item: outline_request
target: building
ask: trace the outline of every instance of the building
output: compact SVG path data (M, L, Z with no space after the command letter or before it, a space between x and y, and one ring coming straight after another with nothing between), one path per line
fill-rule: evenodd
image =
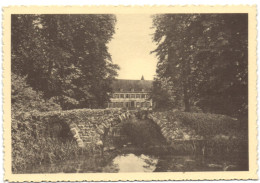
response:
M132 80L118 79L114 81L112 86L114 92L110 102L108 104L108 108L118 108L137 109L139 108L146 109L152 108L152 99L151 101L150 96L152 85L153 80L145 80L142 76L141 80Z

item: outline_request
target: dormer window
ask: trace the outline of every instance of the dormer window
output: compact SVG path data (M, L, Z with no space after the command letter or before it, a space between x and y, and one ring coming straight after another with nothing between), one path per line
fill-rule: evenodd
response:
M132 87L131 91L134 92L134 89Z
M122 90L124 89L120 89L120 92L124 91Z
M142 93L143 92L146 90L142 89Z

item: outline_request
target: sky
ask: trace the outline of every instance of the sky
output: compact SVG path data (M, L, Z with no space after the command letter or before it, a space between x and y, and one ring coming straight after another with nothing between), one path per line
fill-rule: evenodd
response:
M152 80L155 74L156 67L157 61L155 54L150 54L150 52L156 48L156 44L152 40L152 35L155 29L151 29L152 25L152 19L150 14L116 14L117 20L114 37L108 45L109 51L112 57L113 63L117 64L121 67L118 73L118 79L141 79L142 74L145 80Z

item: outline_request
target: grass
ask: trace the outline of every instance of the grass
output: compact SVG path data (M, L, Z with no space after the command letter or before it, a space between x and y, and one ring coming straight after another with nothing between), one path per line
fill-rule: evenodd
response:
M17 149L13 152L13 156L12 158L13 162L12 165L12 169L13 173L23 173L26 169L31 167L40 165L53 163L65 160L76 158L83 153L82 149L78 147L77 143L74 141L68 141L64 142L57 139L47 138L43 138L41 139L33 140L28 143L21 144L23 145L19 147L15 147L12 149ZM19 152L16 151L18 150Z

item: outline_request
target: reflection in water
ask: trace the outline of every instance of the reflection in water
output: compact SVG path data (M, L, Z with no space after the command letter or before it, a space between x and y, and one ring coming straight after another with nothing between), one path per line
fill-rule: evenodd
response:
M104 157L98 156L87 156L79 157L73 160L66 160L59 163L35 166L28 169L23 173L77 173L104 172L108 173L125 172L178 172L201 171L240 171L247 170L246 167L247 160L236 157L228 157L223 159L223 157L212 157L206 158L202 156L192 156L194 155L186 156L178 156L171 154L158 156L152 155L137 154L132 153L125 154L116 153L108 154Z
M117 166L118 172L153 172L156 168L156 164L158 163L158 159L156 158L151 158L150 156L144 155L137 156L133 154L128 154L124 155L118 156L113 160L112 165Z

